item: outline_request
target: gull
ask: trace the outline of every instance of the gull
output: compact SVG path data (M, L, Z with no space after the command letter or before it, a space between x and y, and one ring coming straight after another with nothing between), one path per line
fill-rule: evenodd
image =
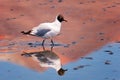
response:
M60 74L60 76L64 75L65 71L67 71L67 69L63 69L62 66L60 58L56 55L57 54L49 50L45 50L45 51L36 52L32 52L28 53L24 52L25 53L21 54L21 56L30 57L35 61L42 67L50 67L54 69L55 69L59 76Z
M50 22L44 23L39 24L38 26L33 28L30 30L26 32L24 31L22 31L20 32L26 35L30 35L39 37L43 38L42 45L43 47L44 45L44 43L46 39L51 39L51 42L54 47L54 43L52 39L52 38L60 34L61 27L61 23L64 21L67 22L67 20L65 20L63 16L60 14L58 15L57 15L54 22Z

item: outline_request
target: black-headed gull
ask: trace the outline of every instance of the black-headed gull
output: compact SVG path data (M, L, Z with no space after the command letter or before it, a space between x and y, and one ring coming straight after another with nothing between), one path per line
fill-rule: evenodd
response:
M27 35L31 35L41 37L43 38L42 44L44 47L44 43L46 39L51 39L51 42L53 46L54 44L54 43L52 39L53 37L58 35L60 32L61 28L61 24L63 21L67 22L67 20L65 20L63 16L60 14L57 16L56 17L55 21L50 23L51 22L43 23L42 23L36 27L35 27L31 30L30 30L26 32L24 31L20 32Z
M20 55L27 57L32 57L33 60L38 62L41 67L49 67L53 68L57 71L60 76L64 75L65 71L67 71L67 68L66 70L62 69L61 61L59 57L53 52L48 50L45 51L35 52L28 53L24 52L24 53Z

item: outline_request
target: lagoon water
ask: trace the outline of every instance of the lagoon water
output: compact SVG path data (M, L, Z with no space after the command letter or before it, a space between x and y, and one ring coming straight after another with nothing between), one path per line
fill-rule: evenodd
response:
M34 70L15 64L8 62L1 61L0 64L0 69L1 67L0 74L0 80L120 80L120 75L119 77L120 71L120 63L119 65L120 57L120 43L113 43L111 44L105 45L105 46L98 50L93 52L90 54L75 61L68 63L64 65L63 64L63 68L68 69L68 71L63 76L59 76L54 69L50 68L49 68L43 72L38 72Z

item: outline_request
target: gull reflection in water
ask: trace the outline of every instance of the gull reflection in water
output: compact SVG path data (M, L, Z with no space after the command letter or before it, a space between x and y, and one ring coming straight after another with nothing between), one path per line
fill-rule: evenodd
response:
M60 58L53 52L49 50L43 50L45 51L35 52L31 52L29 53L25 52L22 54L20 55L26 57L26 58L30 57L35 61L42 67L50 67L56 70L59 76L60 74L60 76L64 75L65 71L68 71L66 70L68 69L64 70L62 67L62 66Z

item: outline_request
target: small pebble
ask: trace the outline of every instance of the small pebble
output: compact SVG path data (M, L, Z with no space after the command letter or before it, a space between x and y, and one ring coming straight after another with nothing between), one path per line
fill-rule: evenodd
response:
M58 2L62 2L62 0L58 0Z
M14 9L10 9L10 11L14 11Z
M78 42L73 41L72 44L76 44Z
M111 51L107 50L104 52L106 52L111 55L115 54Z
M111 61L110 60L106 60L105 63L106 65L110 65L111 63Z

